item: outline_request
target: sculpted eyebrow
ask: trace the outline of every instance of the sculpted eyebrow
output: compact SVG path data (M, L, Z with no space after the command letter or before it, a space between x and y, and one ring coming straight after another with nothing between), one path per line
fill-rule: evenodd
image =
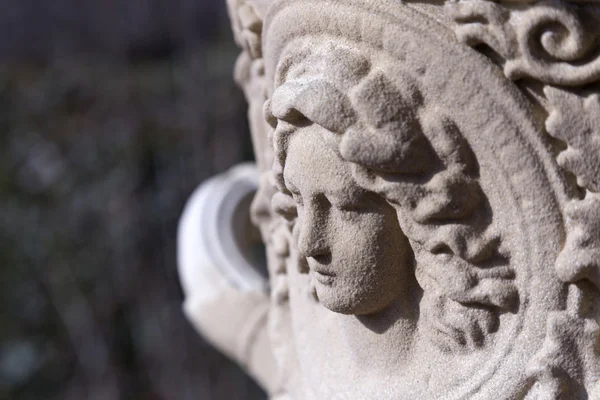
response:
M327 194L328 198L338 199L343 200L335 203L347 204L351 203L354 204L360 202L367 201L370 199L370 195L375 195L359 187L343 187L333 190L328 190L326 194ZM346 200L349 199L349 201Z
M286 83L277 88L272 97L271 109L272 115L281 120L292 123L297 122L299 117L303 117L333 132L342 133L356 122L356 116L348 97L342 93L329 82L319 79L312 80L300 80Z

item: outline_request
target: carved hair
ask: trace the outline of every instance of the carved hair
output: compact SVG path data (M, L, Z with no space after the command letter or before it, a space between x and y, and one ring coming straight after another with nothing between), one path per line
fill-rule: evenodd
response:
M443 110L428 106L418 86L418 80L399 69L388 73L366 57L346 46L330 44L310 48L294 42L294 51L280 61L276 79L276 89L265 107L267 119L274 129L272 138L275 154L273 170L277 186L281 193L289 195L283 177L289 141L299 126L314 123L327 129L324 140L342 159L351 163L353 176L358 185L381 196L396 209L400 226L408 238L415 254L417 280L424 290L421 316L433 327L431 331L444 333L433 337L452 337L451 343L440 343L447 347L478 347L483 345L486 334L497 329L499 313L514 310L519 299L514 280L514 272L508 264L508 255L501 253L501 239L492 228L490 206L478 182L478 164L469 146L453 120L446 116Z

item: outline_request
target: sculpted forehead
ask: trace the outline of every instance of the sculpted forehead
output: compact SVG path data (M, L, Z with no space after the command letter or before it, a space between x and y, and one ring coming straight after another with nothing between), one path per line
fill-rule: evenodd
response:
M344 161L329 147L325 143L320 132L323 128L317 125L313 125L309 127L302 128L292 136L288 148L284 172L285 183L289 190L294 193L302 192L301 195L309 195L321 192L337 196L354 196L363 191L358 188L352 177L349 163Z

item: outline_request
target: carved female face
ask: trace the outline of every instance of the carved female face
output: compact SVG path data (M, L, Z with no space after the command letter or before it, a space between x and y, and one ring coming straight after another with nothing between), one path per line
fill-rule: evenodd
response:
M380 311L402 295L408 293L410 277L413 273L409 256L410 248L407 240L399 226L395 211L383 198L358 186L352 177L350 163L341 159L323 140L324 128L315 124L299 128L291 137L288 149L284 173L286 186L296 200L298 216L294 231L299 250L307 259L312 280L321 303L330 310L346 314L364 315Z

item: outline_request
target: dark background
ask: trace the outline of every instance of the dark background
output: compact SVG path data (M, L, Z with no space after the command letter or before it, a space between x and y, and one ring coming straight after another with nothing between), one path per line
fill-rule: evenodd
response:
M205 399L260 399L266 397L241 371L197 336L181 313L182 294L176 270L175 253L177 221L187 197L202 180L252 156L243 97L232 81L233 64L238 52L234 45L223 0L0 0L0 296L0 399L22 400Z

